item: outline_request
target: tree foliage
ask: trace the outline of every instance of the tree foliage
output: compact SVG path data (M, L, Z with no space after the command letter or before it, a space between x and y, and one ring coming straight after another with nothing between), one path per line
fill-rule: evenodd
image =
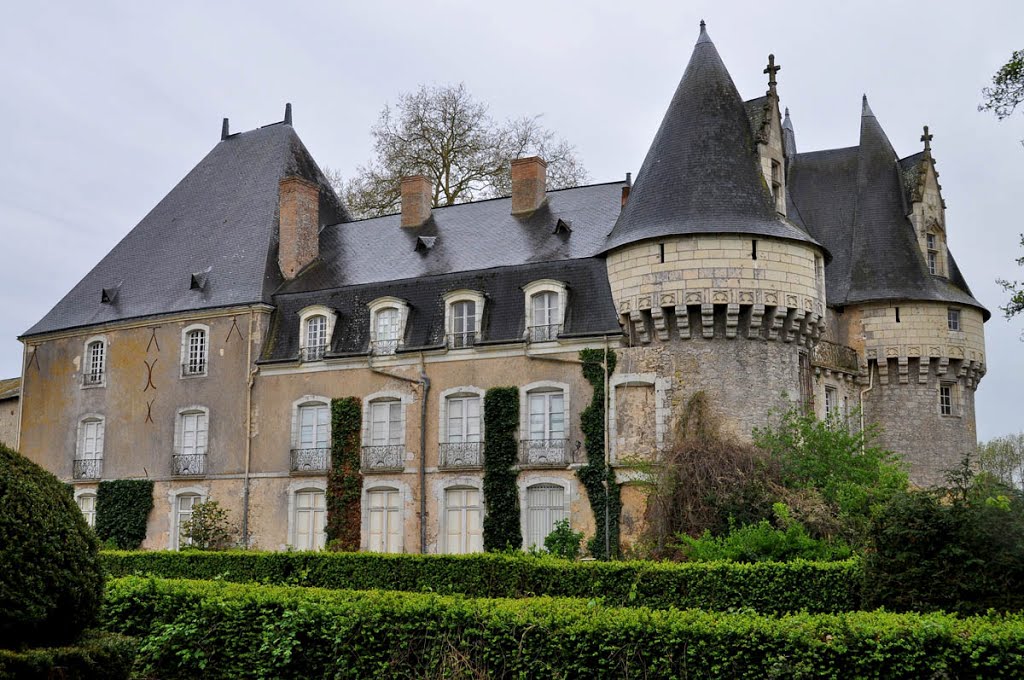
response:
M392 214L400 211L400 179L422 173L433 182L433 203L435 207L511 194L510 161L519 157L538 154L547 160L548 186L555 189L576 186L587 180L587 174L577 156L573 146L542 125L538 116L496 121L489 114L487 105L474 99L463 84L421 87L415 92L400 94L396 105L386 105L372 130L374 158L358 168L356 176L346 182L334 170L327 173L352 213L359 218Z
M1003 287L1010 297L1006 305L999 308L1004 312L1006 318L1010 319L1018 314L1024 313L1024 281L1008 280L999 278L996 282ZM1024 256L1015 259L1018 266L1024 267ZM1024 234L1021 234L1021 247L1024 247Z
M237 542L238 530L230 521L227 510L221 507L218 501L210 500L193 505L191 517L182 524L182 534L190 539L190 547L201 550L223 550L234 546Z
M1019 489L1024 489L1024 432L1020 432L993 439L980 445L977 459L979 471L990 474L1002 484Z
M978 107L979 111L992 111L1001 120L1012 115L1017 106L1024 101L1024 50L1014 51L1007 63L1000 68L992 78L992 85L982 89L983 103Z

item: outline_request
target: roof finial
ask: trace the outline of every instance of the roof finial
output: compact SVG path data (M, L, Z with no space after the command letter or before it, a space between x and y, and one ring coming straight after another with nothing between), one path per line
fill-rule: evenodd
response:
M229 129L229 120L226 116L222 121L221 141L225 140L230 136Z
M291 103L286 103L284 119L284 123L290 125L292 124L292 107Z
M931 147L930 143L933 138L933 135L929 133L929 126L924 124L923 129L923 133L924 133L920 139L924 144L924 150L926 154L931 155Z
M867 95L863 93L862 98L862 116L872 116L874 115L868 103Z
M704 20L700 20L700 31L699 36L697 42L699 44L710 42L710 38L707 33L706 28L706 24Z
M776 77L776 73L781 70L781 66L775 64L775 58L774 54L769 54L768 63L767 67L764 69L763 73L769 75L769 87L768 94L775 94L777 82Z

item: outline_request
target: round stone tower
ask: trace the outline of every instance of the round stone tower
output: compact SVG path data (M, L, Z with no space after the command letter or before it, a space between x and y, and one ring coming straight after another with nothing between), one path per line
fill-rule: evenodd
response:
M766 97L744 104L702 21L700 38L604 250L613 298L629 335L630 347L620 351L616 380L623 384L655 380L661 416L658 426L658 448L671 436L671 422L691 394L703 389L728 430L747 439L753 427L766 424L771 414L812 398L813 377L808 356L824 328L826 251L797 221L786 216L785 161L772 62L769 66L770 87Z

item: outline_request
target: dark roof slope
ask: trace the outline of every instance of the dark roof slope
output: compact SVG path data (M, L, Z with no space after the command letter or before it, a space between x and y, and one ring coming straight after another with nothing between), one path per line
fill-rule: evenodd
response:
M0 401L12 399L20 397L21 385L21 379L19 376L18 378L0 379Z
M525 303L522 287L531 282L542 279L555 279L566 283L568 296L563 335L580 336L616 335L621 333L614 308L604 260L600 258L586 258L556 262L546 262L451 273L321 290L313 289L297 293L282 293L275 296L276 312L261 361L294 361L299 355L299 312L310 305L325 305L338 313L329 356L360 354L368 351L370 323L368 303L379 297L390 296L405 300L410 305L404 341L406 351L442 346L444 342L444 294L455 290L468 289L482 292L485 297L482 336L483 343L523 340Z
M703 233L740 233L770 236L814 243L809 235L778 215L760 169L748 111L716 49L702 26L701 33L686 69L640 170L626 206L608 237L605 251L642 240L672 235ZM758 103L755 99L750 105L755 110Z
M592 257L600 252L606 235L620 212L622 181L547 192L546 203L527 217L512 216L511 199L505 198L434 208L430 220L420 228L401 228L399 214L325 227L320 236L320 261L293 281L284 285L280 292L299 292L515 265ZM436 237L430 247L417 249L417 240L422 237ZM560 220L570 230L555 230Z
M981 309L987 320L989 313L972 295L950 255L950 278L932 275L920 250L913 226L908 216L909 204L905 187L908 166L900 160L865 99L862 112L860 142L857 147L798 154L793 161L789 179L789 188L795 207L806 223L811 234L829 248L834 258L826 270L827 297L831 306L876 300L935 300L975 306Z
M271 301L270 295L282 282L277 264L278 182L287 175L298 175L321 185L321 224L348 219L332 189L290 124L279 123L229 137L221 142L46 315L24 334L31 335L119 320L174 312ZM203 289L190 289L191 275L210 268ZM101 302L104 289L110 302Z

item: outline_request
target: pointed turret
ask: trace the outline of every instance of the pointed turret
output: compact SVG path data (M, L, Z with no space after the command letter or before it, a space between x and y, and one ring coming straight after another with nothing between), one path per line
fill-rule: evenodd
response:
M756 147L742 100L702 21L700 34L689 62L641 168L629 199L606 243L605 252L638 241L666 236L705 233L735 233L768 236L817 244L809 235L779 215L759 167Z
M797 150L795 140L795 133L788 107L785 110L784 120L782 124L784 153L787 159L791 161L797 155Z

